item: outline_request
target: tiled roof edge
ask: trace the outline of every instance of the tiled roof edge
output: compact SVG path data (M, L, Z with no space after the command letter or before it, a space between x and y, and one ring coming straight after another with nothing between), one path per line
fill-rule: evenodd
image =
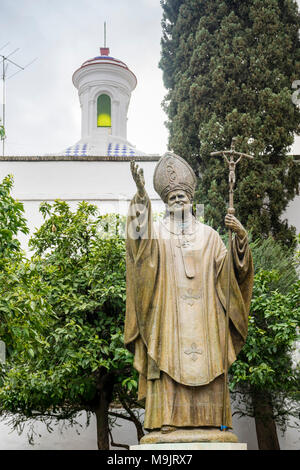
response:
M161 157L160 155L128 156L78 156L46 155L48 156L42 155L44 156L0 156L0 161L35 161L39 162L44 161L130 161L134 160L139 161L158 161Z

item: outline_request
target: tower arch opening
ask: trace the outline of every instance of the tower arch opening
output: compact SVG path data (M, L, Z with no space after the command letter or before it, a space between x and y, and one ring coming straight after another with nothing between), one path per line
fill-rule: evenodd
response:
M103 93L98 96L97 101L97 127L111 127L111 100L110 96L104 93Z

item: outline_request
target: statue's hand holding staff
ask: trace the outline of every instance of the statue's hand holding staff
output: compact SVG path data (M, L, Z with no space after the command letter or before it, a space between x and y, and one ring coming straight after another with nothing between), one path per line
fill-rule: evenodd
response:
M232 230L234 232L241 238L243 238L247 233L245 229L239 220L232 214L227 214L225 217L225 224L227 228Z
M143 199L146 193L145 188L145 182L143 170L142 168L139 169L138 165L133 161L131 161L130 165L133 178L137 187L138 195Z

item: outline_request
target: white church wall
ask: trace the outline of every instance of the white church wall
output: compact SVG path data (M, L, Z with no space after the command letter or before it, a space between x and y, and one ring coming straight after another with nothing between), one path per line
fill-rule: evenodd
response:
M63 429L61 425L53 425L54 432L50 433L47 431L45 425L41 423L36 423L35 430L37 434L33 446L28 441L27 432L30 428L26 425L23 432L20 436L16 431L11 432L8 425L4 422L0 422L0 450L23 450L27 449L40 450L97 450L96 435L96 421L95 416L92 416L88 427L86 427L86 417L84 411L78 417L78 421L82 427L73 428L69 427ZM240 442L247 443L248 450L257 450L257 443L254 420L249 418L239 419L233 417L233 430L237 436ZM119 419L112 431L113 439L115 443L134 445L138 444L135 427L132 423ZM112 449L118 449L113 446Z
M8 424L4 421L0 421L0 450L97 450L96 435L96 421L95 416L91 417L89 426L86 428L86 415L84 411L76 418L82 427L72 427L52 424L53 432L49 433L46 429L45 425L41 423L37 423L35 427L36 435L33 446L28 441L27 432L30 428L26 425L22 434L18 435L17 431L12 431ZM237 436L240 443L247 443L248 450L258 450L254 419L245 417L240 419L233 415L233 431ZM118 419L112 431L113 439L115 443L134 445L138 444L135 426L130 422L124 420ZM299 450L299 436L293 428L288 428L284 436L278 429L278 437L281 450ZM115 450L121 450L121 448L111 447Z
M136 187L131 175L130 166L130 158L123 159L116 157L96 157L77 160L73 157L51 158L25 157L12 159L0 157L0 179L11 173L14 178L13 197L19 200L24 204L25 214L31 234L42 224L43 219L39 209L41 203L46 201L50 203L59 198L69 203L73 211L79 202L84 200L97 206L100 214L111 213L119 213L124 215L128 212L129 203L136 191ZM158 157L141 158L137 163L144 171L147 191L151 199L154 212L161 212L164 206L153 188L152 182L154 170ZM22 246L26 249L29 236L20 235Z
M300 194L291 201L286 210L283 216L283 219L286 218L289 224L295 226L298 234L300 233ZM293 157L299 162L300 161L299 157L300 153L300 136L295 134L294 138L294 142L290 150L290 154L295 156Z
M288 221L289 225L293 225L296 229L298 235L300 232L300 196L296 196L293 201L291 201L286 210L282 218L285 219L285 217Z
M0 175L3 177L8 174L13 174L15 182L13 194L21 200L46 200L58 198L73 200L92 199L115 200L124 197L131 198L136 189L130 170L130 158L118 161L118 156L113 160L108 157L102 157L83 160L77 160L73 157L59 160L55 159L48 161L38 157L34 160L19 159L11 161L0 157L1 167ZM152 186L153 173L158 158L151 158L136 162L144 169L147 190L151 199L159 199Z
M13 196L23 202L26 216L31 233L40 226L43 220L39 210L40 204L44 201L52 202L56 199L67 201L74 210L79 202L84 200L96 205L101 214L110 213L119 213L126 215L129 203L136 190L130 171L130 157L89 157L78 159L74 157L32 157L0 157L0 179L11 173L14 177ZM136 158L138 164L144 171L147 191L151 200L154 212L162 212L164 207L160 199L154 190L152 182L154 170L159 157ZM300 233L300 196L297 196L289 205L282 218L287 218L288 222L296 227L297 233ZM29 237L21 234L20 238L24 248Z

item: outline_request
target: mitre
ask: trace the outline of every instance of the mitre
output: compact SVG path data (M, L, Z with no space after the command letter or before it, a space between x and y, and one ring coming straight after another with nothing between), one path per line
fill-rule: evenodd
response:
M192 200L193 198L197 180L194 171L186 161L181 157L167 151L160 159L155 169L153 180L154 188L164 202L166 202L168 193L175 190L183 190L187 192Z

